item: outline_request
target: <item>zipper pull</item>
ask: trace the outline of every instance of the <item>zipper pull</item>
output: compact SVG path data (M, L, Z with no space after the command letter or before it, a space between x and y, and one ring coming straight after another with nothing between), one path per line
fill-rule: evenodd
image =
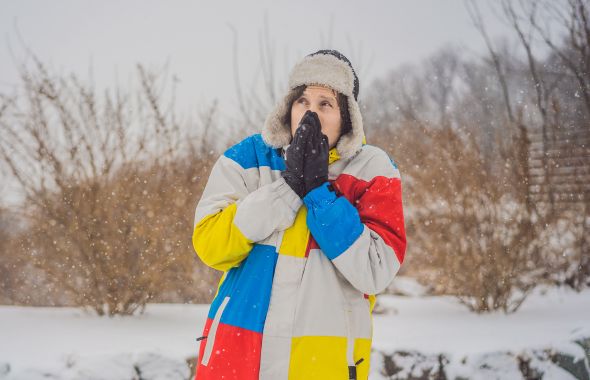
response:
M207 338L207 336L203 336L196 338L196 341L199 341Z
M349 371L349 380L356 380L357 378L357 370L356 366L360 364L360 363L364 361L364 358L360 358L355 364L355 366L350 366L348 367Z

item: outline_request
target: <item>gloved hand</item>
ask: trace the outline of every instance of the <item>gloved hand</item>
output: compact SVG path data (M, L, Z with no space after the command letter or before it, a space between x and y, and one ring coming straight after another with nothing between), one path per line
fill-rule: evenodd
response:
M305 152L308 140L313 130L310 125L305 125L303 122L305 118L303 118L294 134L292 141L286 151L286 161L285 159L286 169L281 174L289 186L302 198L305 194L304 170Z
M328 137L321 132L321 124L317 113L308 110L299 124L309 125L312 130L309 137L306 142L305 149L305 158L303 170L304 182L304 196L310 191L328 181L329 149Z

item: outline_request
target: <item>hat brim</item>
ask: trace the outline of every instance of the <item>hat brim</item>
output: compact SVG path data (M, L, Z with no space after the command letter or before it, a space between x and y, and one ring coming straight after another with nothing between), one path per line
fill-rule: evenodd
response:
M294 67L289 79L289 91L279 102L268 116L262 130L262 137L265 142L274 148L280 148L289 144L292 137L289 123L283 123L288 113L288 108L294 99L295 93L294 89L301 85L310 85L315 84L327 86L347 96L348 102L348 108L351 120L351 131L340 137L336 146L338 152L341 158L349 158L355 155L362 147L364 136L363 121L359 106L353 95L354 73L348 64L331 55L320 54L306 57Z

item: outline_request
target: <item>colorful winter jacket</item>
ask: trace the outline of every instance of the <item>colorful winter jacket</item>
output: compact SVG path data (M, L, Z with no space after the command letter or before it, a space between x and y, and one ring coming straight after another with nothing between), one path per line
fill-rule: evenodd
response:
M398 271L404 259L406 245L400 173L397 166L382 149L363 143L362 149L352 158L341 160L334 147L330 152L329 181L308 193L302 201L280 176L285 167L283 148L275 149L266 144L260 134L254 134L228 149L215 163L195 213L193 245L200 259L209 266L224 272L209 311L200 342L195 379L278 380L323 380L368 379L372 334L372 313L376 295L386 289Z

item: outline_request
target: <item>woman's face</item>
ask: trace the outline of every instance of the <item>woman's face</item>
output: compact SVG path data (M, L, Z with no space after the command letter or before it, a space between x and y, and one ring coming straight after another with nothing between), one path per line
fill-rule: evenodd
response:
M330 149L334 147L340 135L341 129L341 120L340 111L337 100L337 92L329 88L316 85L307 86L302 96L295 100L292 105L291 112L291 134L293 136L302 118L307 110L315 111L320 119L322 133L327 135Z

